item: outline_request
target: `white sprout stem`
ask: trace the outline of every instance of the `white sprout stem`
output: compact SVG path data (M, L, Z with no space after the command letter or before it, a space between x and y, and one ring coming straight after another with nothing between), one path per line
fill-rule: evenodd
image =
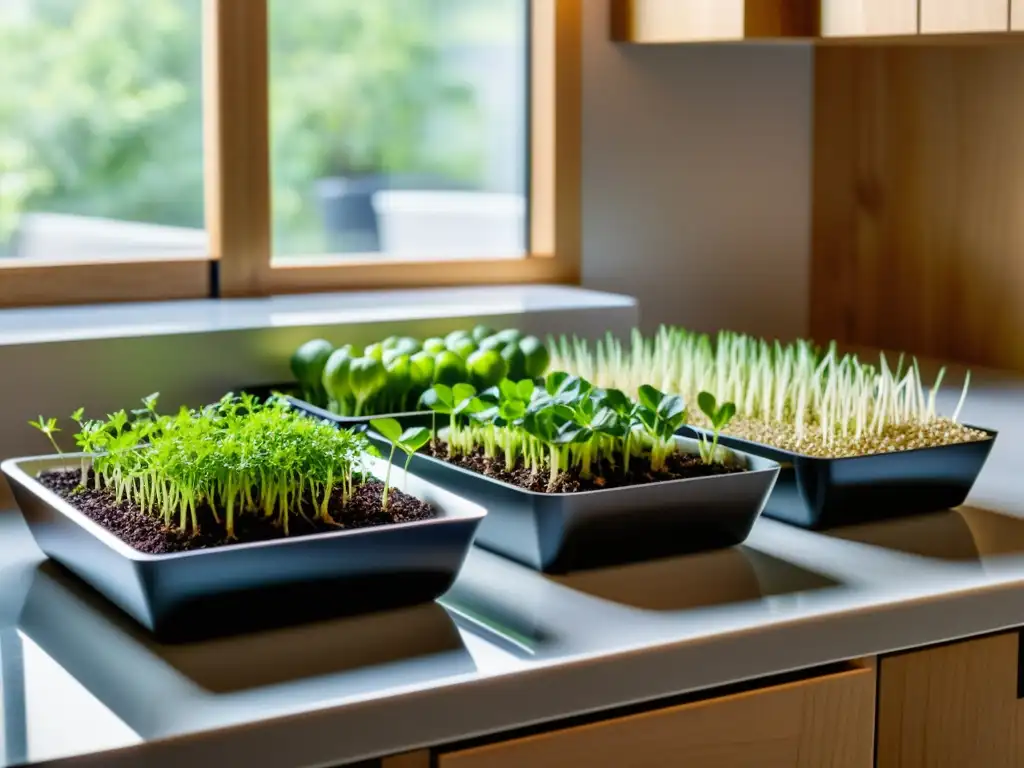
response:
M959 417L965 402L971 378L970 371L967 371L964 382L963 388L957 405L951 418L954 423L959 423Z

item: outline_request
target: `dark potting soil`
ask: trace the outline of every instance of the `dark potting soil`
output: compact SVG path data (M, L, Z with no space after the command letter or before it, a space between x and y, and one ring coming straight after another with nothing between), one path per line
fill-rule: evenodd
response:
M561 473L553 488L549 487L549 471L545 469L535 474L520 460L512 471L507 469L503 456L493 459L487 458L480 449L471 455L448 457L446 444L439 441L424 447L423 452L433 457L495 479L535 492L568 493L615 488L667 481L737 473L747 471L743 467L704 463L699 456L677 453L670 456L660 471L652 471L649 460L632 457L628 473L623 473L621 466L612 467L606 462L594 463L590 478L582 478L578 469L570 469Z
M40 483L70 503L79 511L111 532L124 542L144 553L161 554L211 548L239 543L264 541L415 521L436 517L436 512L429 504L393 488L390 492L388 509L382 510L383 483L375 480L360 485L346 504L342 504L340 490L336 489L329 504L329 513L338 525L330 525L318 520L308 520L296 514L290 516L288 537L276 523L276 516L268 519L260 515L235 514L235 541L227 540L223 525L218 523L208 506L197 510L199 533L194 535L165 527L162 520L145 514L132 502L117 503L113 492L108 489L93 490L91 478L87 489L80 484L80 471L46 471L37 477ZM308 517L312 518L313 501L308 497L302 504Z

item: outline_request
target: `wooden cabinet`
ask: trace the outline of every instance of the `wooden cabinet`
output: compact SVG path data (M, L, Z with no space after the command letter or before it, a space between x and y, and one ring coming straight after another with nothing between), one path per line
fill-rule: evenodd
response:
M920 0L920 30L922 34L1005 32L1009 30L1010 8L1010 0Z
M915 35L918 31L918 0L821 0L820 17L820 32L822 37L867 37L901 35Z
M817 0L611 0L611 38L620 42L643 43L669 43L740 40L750 38L810 36L814 34L814 8Z
M874 703L876 670L871 663L843 671L756 690L674 706L457 751L438 753L437 768L554 768L564 766L655 768L684 765L718 768L871 768L873 760Z
M1019 635L1015 632L887 657L880 662L878 711L877 768L1015 768L1024 766L1024 707L1018 697L1018 655Z

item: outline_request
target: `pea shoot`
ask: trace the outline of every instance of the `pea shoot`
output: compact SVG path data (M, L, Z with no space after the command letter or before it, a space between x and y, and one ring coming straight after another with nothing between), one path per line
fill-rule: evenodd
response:
M736 407L734 403L728 402L719 406L715 397L710 393L702 391L698 397L698 406L711 424L713 432L713 441L709 444L705 436L702 436L699 444L701 456L706 464L711 464L716 456L720 433L736 414Z
M646 458L653 473L665 471L668 459L680 449L674 435L686 421L687 410L682 398L645 386L636 402L620 390L596 388L585 379L562 372L552 372L538 386L532 379L508 380L480 392L467 383L450 388L438 384L423 395L422 404L436 413L448 416L447 447L449 457L480 452L489 459L502 459L509 470L521 464L533 473L547 472L549 490L555 489L561 476L572 469L585 479L607 470L628 472L631 459Z
M370 427L392 443L392 447L388 459L388 465L385 477L382 501L382 508L387 509L389 501L390 489L390 475L396 449L400 449L407 454L405 468L406 472L413 455L425 445L431 438L431 432L425 428L419 427L410 428L403 431L400 423L391 417L383 419L374 419L370 421Z

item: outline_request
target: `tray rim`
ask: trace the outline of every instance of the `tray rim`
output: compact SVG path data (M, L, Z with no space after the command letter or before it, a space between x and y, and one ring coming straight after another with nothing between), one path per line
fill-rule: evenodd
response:
M777 447L769 444L756 442L748 439L726 433L720 433L720 438L727 438L755 448L782 454L793 460L799 460L809 462L831 462L848 461L907 455L971 445L984 444L992 445L999 434L999 431L962 422L961 426L986 433L986 437L981 439L926 447L859 455L832 457L823 457L800 453ZM680 432L684 430L691 430L703 435L711 436L712 430L688 424L681 427Z
M139 551L78 510L75 506L44 486L21 465L31 463L44 465L38 469L66 468L75 469L69 461L91 457L93 454L70 453L62 455L46 454L8 459L0 463L0 470L12 485L17 484L124 558L139 563L157 563L228 555L233 552L244 552L361 537L382 536L392 531L441 526L482 520L488 511L481 505L460 495L455 491L438 485L411 472L407 475L399 465L392 468L392 487L403 488L407 477L429 488L457 498L466 511L444 510L444 514L429 519L275 539L269 541L247 542L190 551L155 554ZM381 469L388 465L383 459L374 459L369 471L378 479L383 479Z

